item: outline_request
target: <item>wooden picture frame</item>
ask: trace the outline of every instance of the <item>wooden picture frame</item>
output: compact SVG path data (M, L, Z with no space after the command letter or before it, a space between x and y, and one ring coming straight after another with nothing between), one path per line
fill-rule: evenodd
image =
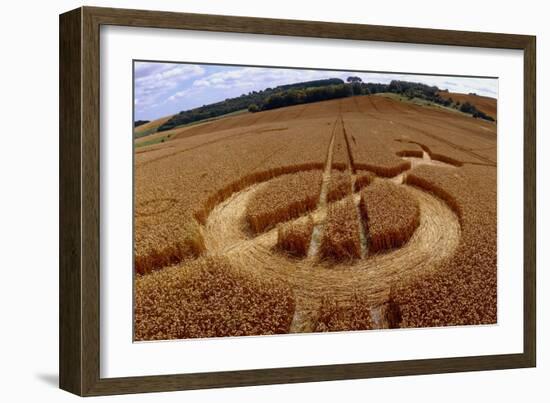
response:
M534 36L471 32L303 21L86 7L82 7L60 15L60 337L60 388L82 396L148 392L335 380L532 367L536 365L536 210L536 41ZM99 259L100 231L99 113L100 25L110 25L294 36L495 48L524 50L524 58L524 298L523 353L497 355L317 366L118 378L100 378L100 371Z

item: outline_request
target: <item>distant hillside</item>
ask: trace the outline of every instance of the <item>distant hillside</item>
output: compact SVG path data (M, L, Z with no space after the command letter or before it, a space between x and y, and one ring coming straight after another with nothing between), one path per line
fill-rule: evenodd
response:
M323 87L335 85L343 85L344 81L337 78L327 79L296 83L270 88L260 91L255 91L233 98L229 98L223 101L180 112L167 121L158 128L158 131L162 131L169 130L181 125L186 124L227 114L248 108L255 104L259 111L269 97L278 93L294 90Z
M398 94L409 99L417 99L456 109L473 117L491 121L496 120L496 99L469 94L470 95L453 93L421 83L397 80L393 80L389 84L373 83L363 83L360 77L347 77L347 82L336 78L295 83L266 89L261 91L255 91L233 98L185 111L141 125L135 129L133 137L137 138L157 132L166 131L196 122L209 120L228 115L248 111L255 112L295 105L346 97L356 95L367 95L381 93L389 93Z
M455 103L459 102L460 104L469 103L479 110L483 112L494 119L496 119L497 115L497 100L494 98L479 95L475 94L468 94L445 92L439 92L438 95Z
M138 120L134 122L134 127L138 127L148 123L151 121L148 120Z
M447 93L447 90L441 90L436 86L430 86L422 83L396 80L392 80L389 84L371 83L363 83L360 77L347 77L347 84L330 85L319 87L300 89L302 88L291 88L283 91L279 91L270 96L259 105L252 105L249 110L254 111L265 110L294 105L320 101L357 95L367 95L381 93L387 93L396 94L411 100L415 99L456 109L473 117L491 121L494 121L494 118L479 110L473 105L467 102L458 104L440 95Z
M147 121L149 122L139 125L135 124L141 121L135 122L134 127L134 138L142 137L157 132L158 128L164 124L167 121L172 118L173 115L169 115L152 121Z

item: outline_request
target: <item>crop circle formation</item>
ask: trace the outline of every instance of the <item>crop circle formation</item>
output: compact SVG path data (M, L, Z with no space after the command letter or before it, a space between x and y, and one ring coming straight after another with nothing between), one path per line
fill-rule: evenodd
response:
M171 140L162 145L145 147L136 153L135 224L135 339L148 340L346 330L496 323L496 171L493 126L453 113L411 105L379 96L366 96L299 106L229 118L171 133Z

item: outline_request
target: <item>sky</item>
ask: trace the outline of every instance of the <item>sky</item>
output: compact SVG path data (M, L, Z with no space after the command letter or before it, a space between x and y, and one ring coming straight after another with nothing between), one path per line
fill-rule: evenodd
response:
M383 73L338 71L255 67L153 62L134 62L134 100L135 120L152 120L186 110L238 96L251 91L258 91L269 87L311 80L330 78L340 78L344 80L350 76L358 76L365 82L388 83L392 80L408 80L437 86L441 89L447 89L451 92L474 93L497 98L498 86L498 79Z

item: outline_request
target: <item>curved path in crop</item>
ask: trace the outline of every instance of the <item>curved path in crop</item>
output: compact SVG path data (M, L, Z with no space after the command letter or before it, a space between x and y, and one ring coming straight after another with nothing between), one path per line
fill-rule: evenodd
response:
M294 291L297 304L296 312L291 332L312 331L322 296L332 295L345 305L356 292L368 295L371 308L375 314L387 300L390 284L394 281L416 273L434 269L452 255L458 245L460 237L460 226L456 215L445 203L433 195L411 186L404 184L418 201L420 209L420 224L409 242L400 248L348 263L329 264L314 257L300 260L294 259L275 251L277 236L276 228L253 238L247 229L245 218L245 212L247 204L253 194L264 186L270 186L268 182L253 185L235 194L214 208L207 220L204 230L204 236L208 254L223 254L244 270L252 271L258 276L281 279L289 282ZM312 213L315 224L322 223L326 216L326 206L321 206ZM376 180L391 180L400 183L402 178L378 179ZM354 194L355 199L359 199L359 194ZM306 219L302 217L296 220Z

